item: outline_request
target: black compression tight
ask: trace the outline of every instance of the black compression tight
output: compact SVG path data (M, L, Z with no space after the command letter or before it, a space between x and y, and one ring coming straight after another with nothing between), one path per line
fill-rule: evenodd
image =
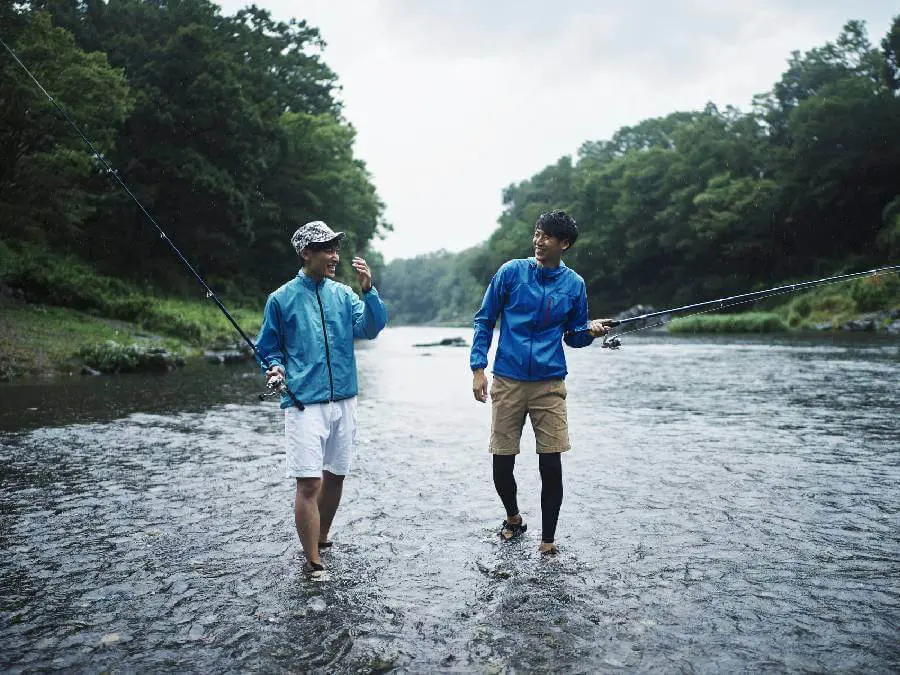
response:
M517 501L517 485L514 478L514 473L515 455L501 455L493 454L493 478L495 487L506 511L508 517L518 516L519 512Z
M559 514L563 498L563 489L561 459L561 453L541 453L539 457L539 467L542 484L541 498L542 518L542 542L547 543L553 543Z
M539 467L542 484L541 498L542 520L542 542L553 543L563 495L561 453L540 453L539 458ZM509 518L519 514L517 500L517 486L513 474L515 462L515 455L493 455L493 474L494 484Z

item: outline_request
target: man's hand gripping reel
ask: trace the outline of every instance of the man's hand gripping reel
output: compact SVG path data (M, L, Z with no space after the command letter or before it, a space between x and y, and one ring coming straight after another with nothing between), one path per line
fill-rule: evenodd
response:
M300 410L304 410L305 406L295 396L286 385L285 379L281 374L276 374L267 380L267 391L257 395L260 401L276 396L280 396L287 395L295 406Z
M280 396L288 393L287 387L284 378L279 375L275 375L267 380L267 391L263 393L257 394L260 401L276 396Z
M621 347L621 340L615 335L611 336L607 333L603 335L603 341L600 347L616 350ZM611 328L620 325L621 321L617 320L603 320L602 322L604 326ZM590 328L583 328L567 333L567 335L571 335L577 332L592 332Z

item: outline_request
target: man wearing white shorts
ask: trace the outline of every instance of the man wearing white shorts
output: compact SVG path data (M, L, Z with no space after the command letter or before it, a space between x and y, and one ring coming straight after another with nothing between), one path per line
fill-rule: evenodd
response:
M281 405L285 412L286 477L296 480L295 524L306 559L305 570L311 579L325 579L325 569L320 558L320 550L331 545L328 535L341 498L344 477L348 474L352 461L357 419L357 378L354 345L355 338L374 339L387 323L387 311L372 283L371 271L363 258L354 258L351 264L356 272L363 294L361 300L350 287L334 280L339 257L339 243L345 234L334 231L321 221L314 221L297 229L290 241L302 260L302 267L297 276L269 296L256 346L268 365L266 373L270 383L284 382L291 394L282 396ZM303 411L296 405L294 399L304 403Z

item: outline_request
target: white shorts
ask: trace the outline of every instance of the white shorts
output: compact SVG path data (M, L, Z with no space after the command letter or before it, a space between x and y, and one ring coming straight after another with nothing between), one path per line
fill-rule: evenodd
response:
M337 401L307 405L303 412L292 406L285 409L286 478L321 478L323 470L342 476L349 472L357 426L357 397Z

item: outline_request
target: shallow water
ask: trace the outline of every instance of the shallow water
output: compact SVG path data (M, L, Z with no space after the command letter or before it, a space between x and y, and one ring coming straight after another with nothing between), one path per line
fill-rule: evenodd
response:
M489 407L472 400L466 348L412 348L415 343L471 333L467 330L395 328L358 350L361 390L358 459L334 527L335 548L325 555L333 581L314 585L303 580L292 518L293 486L282 477L281 416L275 405L254 400L262 381L250 370L200 366L164 377L122 377L0 387L0 539L2 543L0 629L2 670L133 671L524 672L897 671L900 667L900 344L855 336L803 338L678 338L656 335L628 339L622 350L569 350L568 406L573 449L563 459L566 494L557 535L561 556L541 560L536 551L540 536L539 485L533 439L527 426L517 470L520 504L531 528L521 540L501 545L495 533L503 515L490 479Z

